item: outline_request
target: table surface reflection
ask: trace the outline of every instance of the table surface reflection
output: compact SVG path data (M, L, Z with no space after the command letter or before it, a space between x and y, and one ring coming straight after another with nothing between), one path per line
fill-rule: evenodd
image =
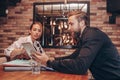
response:
M30 71L11 71L7 72L9 71L4 71L3 68L3 66L0 66L0 80L88 80L88 75L81 75L67 74L62 73L58 72L46 71L41 71L41 73L39 74L32 74L32 72Z

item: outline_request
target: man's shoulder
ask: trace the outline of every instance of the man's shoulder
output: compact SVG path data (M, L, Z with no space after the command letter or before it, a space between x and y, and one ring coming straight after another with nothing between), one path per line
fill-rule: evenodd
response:
M95 27L89 27L90 30L101 30L99 28Z
M93 27L89 27L88 29L87 27L86 35L87 35L91 36L90 35L94 36L98 36L103 35L104 32L99 29L100 28Z
M101 31L99 28L93 27L89 27L88 26L87 31L91 33Z

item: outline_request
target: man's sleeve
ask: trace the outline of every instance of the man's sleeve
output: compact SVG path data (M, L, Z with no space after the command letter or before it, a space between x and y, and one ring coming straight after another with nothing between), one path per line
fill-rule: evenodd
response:
M73 58L67 58L50 61L50 59L47 63L47 65L60 72L68 73L77 74L86 74L86 73L93 61L96 55L103 44L103 42L100 37L100 36L95 33L90 33L92 34L86 34L85 38L83 38L82 46L76 53L80 55L78 55Z

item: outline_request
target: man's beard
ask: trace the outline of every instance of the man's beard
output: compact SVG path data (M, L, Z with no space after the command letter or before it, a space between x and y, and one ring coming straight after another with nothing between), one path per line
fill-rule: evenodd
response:
M78 42L80 38L81 32L80 31L78 32L71 32L71 35L73 39L77 42Z
M74 39L77 38L79 38L81 34L80 33L82 32L72 32L71 35Z
M79 36L81 35L80 32L74 32L74 34L75 38L81 37Z

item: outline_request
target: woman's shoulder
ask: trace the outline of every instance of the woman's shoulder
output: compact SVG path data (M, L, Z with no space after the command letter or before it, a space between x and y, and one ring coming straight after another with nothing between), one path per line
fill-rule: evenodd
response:
M25 42L30 40L30 36L21 36L23 37L19 37L18 40L19 41Z
M23 37L19 37L18 40L21 39L23 40L28 38L28 36L21 36Z

